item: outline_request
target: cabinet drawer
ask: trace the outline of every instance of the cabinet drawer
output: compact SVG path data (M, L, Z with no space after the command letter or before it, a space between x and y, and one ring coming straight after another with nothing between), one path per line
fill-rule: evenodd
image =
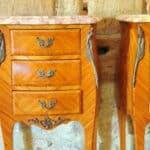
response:
M18 115L22 115L26 114L31 115L38 114L65 114L80 113L81 109L81 92L78 90L70 91L61 91L43 92L13 92L13 110L14 114Z
M60 61L13 61L12 64L12 84L15 86L40 86L67 86L80 85L80 60L62 60Z
M74 55L80 54L80 29L59 29L57 30L11 30L11 46L12 54L15 55L33 55L37 56L42 55L65 55L76 54Z

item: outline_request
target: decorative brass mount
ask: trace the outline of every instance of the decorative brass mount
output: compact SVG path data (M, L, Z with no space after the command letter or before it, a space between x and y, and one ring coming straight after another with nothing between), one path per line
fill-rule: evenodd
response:
M5 57L5 52L4 39L3 33L0 31L0 64L4 61Z
M137 54L136 55L134 67L133 76L132 83L133 81L133 87L137 86L136 85L136 80L138 68L140 62L143 58L145 54L145 39L143 30L139 25L138 30L138 41Z
M96 87L98 87L99 86L98 75L96 67L94 60L93 50L92 43L93 29L94 28L91 28L88 34L87 39L87 43L86 48L87 46L86 55L87 59L88 59L92 66L94 75L95 77Z
M32 123L36 125L39 125L46 129L50 129L59 125L67 121L69 121L69 119L64 119L66 118L63 119L60 117L59 116L57 120L53 120L49 117L47 117L43 120L39 120L38 118L33 118L28 120L29 123Z

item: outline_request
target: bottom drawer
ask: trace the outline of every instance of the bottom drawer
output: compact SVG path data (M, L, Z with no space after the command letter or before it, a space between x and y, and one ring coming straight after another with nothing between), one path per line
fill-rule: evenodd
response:
M40 115L44 114L42 115L48 114L46 115L59 114L65 114L80 113L81 111L81 92L78 90L73 90L71 91L60 91L42 92L23 92L17 91L13 92L13 111L15 115Z

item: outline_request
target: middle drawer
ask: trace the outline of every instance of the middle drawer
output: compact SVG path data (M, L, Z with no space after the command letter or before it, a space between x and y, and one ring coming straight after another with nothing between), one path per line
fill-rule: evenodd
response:
M80 67L80 60L60 60L58 61L12 61L12 85L17 86L61 86L65 86L80 85L80 78L81 74Z

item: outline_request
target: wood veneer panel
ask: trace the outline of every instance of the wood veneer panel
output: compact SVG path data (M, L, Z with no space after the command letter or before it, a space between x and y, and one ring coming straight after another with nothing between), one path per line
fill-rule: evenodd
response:
M56 91L38 92L30 92L32 91L25 92L17 91L13 92L13 111L15 115L50 115L67 114L80 113L81 111L81 103L82 105L81 92L76 90L69 91ZM54 107L50 108L49 105L50 101L51 103L53 100L54 104L55 102ZM44 107L43 109L41 106L41 102L47 103L46 104L46 108ZM27 107L24 107L25 106Z
M57 60L59 61L13 61L12 64L12 84L16 86L58 86L62 86L79 85L81 77L80 79L81 74L80 67L80 60L60 60L62 61ZM49 71L53 71L54 72L52 76L47 77ZM39 72L41 72L45 74L47 76L45 77L40 76Z
M12 54L15 55L32 55L37 56L42 55L69 55L73 54L75 55L80 54L80 29L73 29L69 30L59 29L55 30L50 29L52 30L11 30L11 46ZM39 41L38 39L42 40L46 43L43 44L47 45L48 41L48 39L52 39L54 41L50 45L46 47L42 47L39 45Z

